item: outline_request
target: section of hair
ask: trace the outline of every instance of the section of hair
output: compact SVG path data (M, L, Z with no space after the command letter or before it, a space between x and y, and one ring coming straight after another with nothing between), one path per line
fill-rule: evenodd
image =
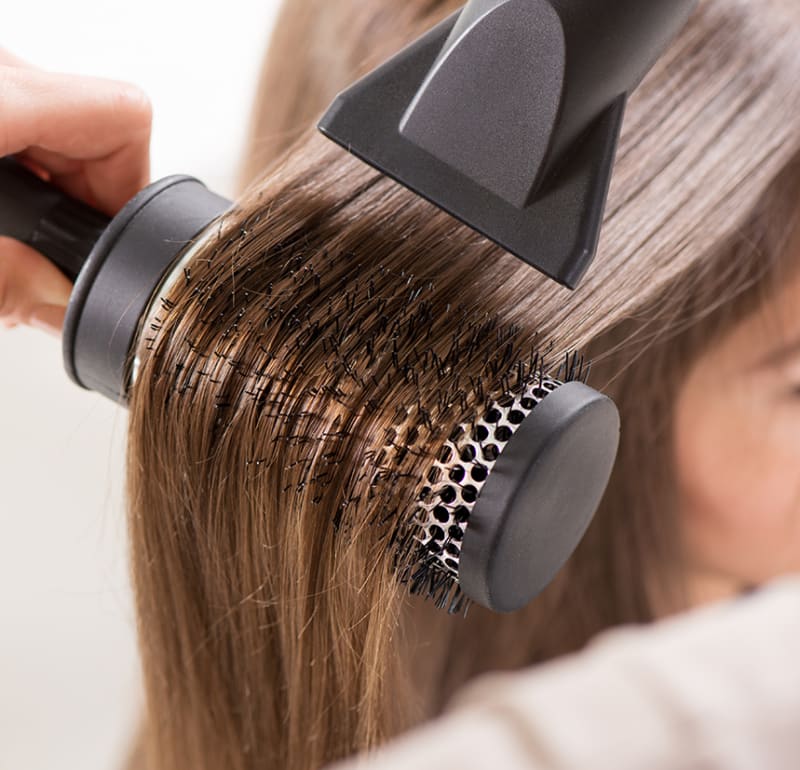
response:
M460 0L414 0L407 2L388 0L291 0L283 5L266 52L250 123L246 149L240 171L240 187L244 187L273 163L316 122L336 94L438 22L464 5Z
M800 22L800 8L787 1L709 0L630 100L598 256L577 292L568 292L305 127L266 172L255 169L250 186L166 300L131 398L128 484L132 553L148 711L149 758L153 770L247 768L303 770L373 745L439 710L455 686L485 669L517 667L577 648L603 627L645 620L680 606L680 536L671 508L669 429L675 390L691 360L739 317L755 308L782 274L800 192L799 53L789 32ZM407 598L388 557L392 527L413 512L416 490L456 426L475 417L486 396L498 397L536 351L545 351L551 372L576 349L592 360L591 385L609 394L620 407L623 429L618 463L595 521L574 557L540 598L524 611L503 618L474 607L465 619L438 612L429 603ZM372 40L409 40L453 4L360 2L350 36L343 12L354 5L297 2L285 6L286 37L279 28L273 43L324 60L319 44L300 45L334 24L343 51L369 49ZM309 103L322 110L332 88L355 74L357 55L326 82L324 66L309 65ZM264 83L272 81L279 59L270 59ZM285 105L286 116L311 113Z

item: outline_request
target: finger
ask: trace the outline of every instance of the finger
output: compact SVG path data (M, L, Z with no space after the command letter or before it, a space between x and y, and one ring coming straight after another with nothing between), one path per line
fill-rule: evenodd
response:
M98 172L97 164L103 161L76 160L42 148L32 147L14 156L21 162L43 179L54 184L72 197L77 198L107 213L112 214L119 210L118 201L107 196L103 198L104 192L97 191L95 179ZM134 191L139 192L140 186Z
M21 323L29 323L32 315L37 308L45 305L66 307L72 288L70 281L48 260L32 248L10 238L0 237L0 321L6 325Z
M69 194L110 215L116 214L119 209L149 182L149 146L138 150L131 148L130 156L123 151L102 161L85 161L72 159L46 149L33 147L15 156L43 179L51 182ZM140 174L131 174L131 166L134 162L144 169ZM134 160L129 159L137 152L144 155ZM112 193L103 192L110 189Z
M15 155L17 159L23 162L29 167L44 171L49 178L52 174L64 175L78 172L83 169L87 161L67 157L58 153L38 147L31 147Z
M149 149L152 115L149 99L139 88L127 83L100 78L44 72L0 65L0 155L19 153L32 146L78 161L87 161L80 174L72 171L63 173L63 182L68 192L75 194L78 186L82 184L91 204L112 216L149 181Z

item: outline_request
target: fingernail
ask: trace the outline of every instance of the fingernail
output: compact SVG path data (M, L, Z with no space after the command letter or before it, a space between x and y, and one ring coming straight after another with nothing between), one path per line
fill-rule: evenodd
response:
M65 309L63 306L46 304L36 307L31 313L29 319L30 326L59 338L61 334Z

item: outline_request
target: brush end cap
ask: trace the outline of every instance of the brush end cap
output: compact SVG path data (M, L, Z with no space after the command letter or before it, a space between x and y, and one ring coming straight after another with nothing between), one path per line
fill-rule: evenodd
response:
M612 400L579 381L565 383L541 401L516 431L498 459L472 511L462 545L458 579L462 589L472 600L496 612L512 612L528 604L552 579L577 547L592 519L607 486L618 450L620 427L619 413Z

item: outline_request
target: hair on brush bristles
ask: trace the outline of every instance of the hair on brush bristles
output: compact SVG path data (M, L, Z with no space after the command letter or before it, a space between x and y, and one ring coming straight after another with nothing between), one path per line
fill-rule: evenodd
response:
M318 419L310 404L321 396L347 407L355 393L388 391L398 382L415 385L426 375L442 388L429 406L417 397L394 405L397 426L388 428L381 450L365 452L357 483L369 478L368 500L382 499L369 525L381 531L399 580L414 595L419 595L452 614L467 611L471 603L458 586L458 559L470 512L495 461L516 428L541 399L564 382L587 379L590 367L577 353L568 353L553 378L545 374L552 369L538 345L523 352L517 339L520 330L459 305L447 305L444 313L457 319L448 347L440 353L424 345L434 319L429 295L435 293L435 281L377 266L350 265L342 280L331 283L323 277L334 273L338 262L355 258L352 254L332 256L324 250L309 260L307 239L297 243L291 237L270 249L280 267L263 293L248 288L253 266L230 272L230 303L201 318L201 324L221 324L220 340L232 340L253 301L264 311L263 331L248 335L258 355L246 367L222 347L214 357L250 383L234 397L217 394L214 434L224 425L226 411L249 404L261 418L272 407L281 427L273 438L302 448L287 470L303 469L298 482L281 487L282 495L312 491L312 501L319 503L341 458L332 450L315 459L315 438L296 426ZM295 397L308 406L298 408L281 391L282 378L268 375L268 364L276 355L261 342L272 325L292 330L298 351L316 343L328 360L326 383L305 388ZM179 362L174 390L181 397L191 394L200 378L208 377L211 385L224 382L207 365L188 367ZM252 229L248 221L225 237L221 222L217 231L220 241L204 263L212 269L218 249L239 253ZM211 287L205 279L192 281L191 273L184 267L185 284L204 307L218 299L221 287ZM360 500L344 496L330 521L339 538L348 536L347 508ZM453 477L462 467L443 458L445 452L472 464L467 484ZM347 430L337 422L316 440L347 438ZM175 304L162 296L162 310L152 329L158 331ZM496 411L493 440L485 444L476 436L489 422ZM397 498L396 487L401 482L419 489L411 499ZM246 466L269 466L271 457L245 458ZM363 402L363 411L375 410L382 397L374 395ZM456 409L465 419L446 435ZM395 295L400 311L392 313L387 298ZM474 447L483 462L464 456Z
M447 305L442 316L454 319L449 344L439 351L424 344L435 321L430 296L436 292L436 281L382 266L348 265L341 279L328 280L340 262L353 260L354 254L331 255L324 250L309 259L307 243L287 239L272 247L270 257L278 267L265 292L253 291L249 282L254 269L251 265L240 272L233 263L228 297L200 273L183 272L194 299L212 311L200 315L200 323L220 325L219 341L234 341L250 305L255 303L265 316L260 331L247 330L253 353L249 362L232 354L224 343L211 358L200 353L193 339L185 343L200 361L193 365L175 363L176 380L167 397L190 395L203 377L212 385L231 384L231 370L249 385L217 392L212 441L224 427L232 410L248 408L257 420L269 417L277 424L272 445L283 443L299 447L298 456L285 470L303 469L297 482L281 487L281 494L312 492L312 500L320 502L341 458L335 449L316 455L317 444L349 438L347 426L336 421L331 429L318 434L298 427L318 420L313 401L325 398L346 407L358 402L367 414L399 383L410 386L410 400L395 403L396 426L388 428L381 450L365 452L359 475L349 481L353 485L369 479L367 494L377 512L368 524L382 531L399 577L412 594L424 596L451 613L467 610L469 603L457 586L457 559L442 554L455 547L452 539L441 544L441 553L434 553L436 541L421 536L417 517L428 496L439 494L426 485L441 467L439 445L458 447L456 433L468 430L465 422L447 433L455 415L471 420L516 398L526 415L540 398L564 380L585 379L584 360L574 353L561 363L555 380L546 376L545 354L537 348L521 349L516 328L461 305ZM290 331L298 352L315 345L327 359L325 383L310 385L291 395L284 391L285 381L302 373L302 363L283 375L267 372L276 354L263 340L277 330ZM214 271L214 254L221 249L238 253L252 229L247 221L234 234L222 236L204 265ZM339 537L350 536L347 509L361 500L344 495L330 522ZM441 388L427 405L413 391L423 376ZM396 496L399 482L422 487L415 500ZM158 331L175 304L165 298L153 329ZM269 466L272 456L245 459L246 466ZM500 450L509 437L484 451ZM467 526L469 516L463 516L460 532ZM224 381L218 368L229 369ZM468 496L472 486L461 491Z

